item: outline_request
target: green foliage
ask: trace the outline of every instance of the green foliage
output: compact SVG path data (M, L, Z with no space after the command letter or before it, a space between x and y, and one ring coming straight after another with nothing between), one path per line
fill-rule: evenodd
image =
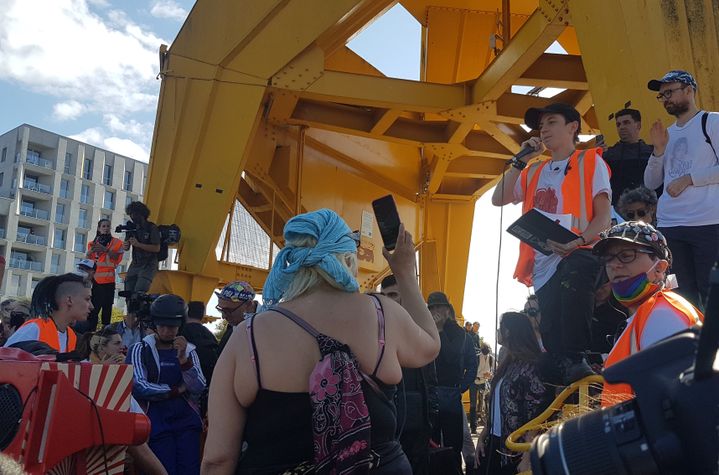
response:
M224 320L221 320L217 326L216 330L213 332L218 341L220 341L224 335L227 329L227 321L223 319Z
M125 313L121 310L117 308L113 307L112 310L111 323L115 323L123 320Z

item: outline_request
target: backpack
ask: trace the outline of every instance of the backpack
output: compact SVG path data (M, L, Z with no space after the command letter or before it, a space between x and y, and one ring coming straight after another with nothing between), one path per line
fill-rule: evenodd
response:
M365 474L378 462L377 458L371 449L370 437L371 425L369 411L365 400L362 383L366 382L371 390L386 399L385 395L371 377L362 373L354 355L347 345L320 333L300 317L285 308L274 307L270 309L287 317L306 331L317 340L322 357L309 375L309 392L312 409L312 424L314 455L313 462L307 461L285 473L300 474ZM378 315L380 349L376 372L384 352L384 316L380 302L376 296L372 296ZM252 316L247 321L248 336L254 352L254 342L252 338Z
M181 236L181 229L175 224L170 225L157 225L161 236L160 249L157 256L157 260L160 262L166 260L169 254L168 247L179 243Z
M710 137L707 131L707 124L709 113L705 111L702 115L701 122L702 131L705 138L706 143L710 146L715 156L717 162L719 165L719 157L717 154L716 150L713 145Z

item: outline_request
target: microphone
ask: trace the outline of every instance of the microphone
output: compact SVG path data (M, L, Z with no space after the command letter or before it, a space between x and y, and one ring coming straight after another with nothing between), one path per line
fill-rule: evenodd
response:
M535 152L535 148L531 146L528 145L523 148L511 159L506 162L510 164L520 160L526 156L534 152Z

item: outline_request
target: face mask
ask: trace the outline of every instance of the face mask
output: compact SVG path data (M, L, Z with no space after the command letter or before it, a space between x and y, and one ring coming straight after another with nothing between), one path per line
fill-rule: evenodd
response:
M648 271L623 281L612 284L612 292L618 302L627 307L635 306L641 303L662 288L661 285L650 281L647 274L654 268L659 261L656 262Z

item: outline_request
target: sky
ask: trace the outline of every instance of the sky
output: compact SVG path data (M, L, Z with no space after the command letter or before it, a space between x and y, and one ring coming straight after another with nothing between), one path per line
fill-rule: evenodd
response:
M149 156L160 84L158 77L160 44L171 44L193 5L194 0L0 0L0 93L5 113L0 115L0 134L26 123L86 142L146 162ZM503 222L500 227L500 209L490 206L489 192L477 202L472 235L463 313L468 320L481 322L480 334L490 343L494 343L495 313L497 296L499 312L522 308L528 289L511 278L518 251L518 241L503 230L521 214L518 206L507 206L502 211ZM354 38L348 46L389 77L419 80L421 25L400 5L396 5ZM216 297L208 303L208 313L215 315ZM548 98L562 90L546 90L541 94ZM555 43L548 51L562 53L562 47ZM513 92L526 93L528 88L516 87ZM497 263L500 240L502 245L501 260ZM498 264L500 275L499 286L496 277Z

